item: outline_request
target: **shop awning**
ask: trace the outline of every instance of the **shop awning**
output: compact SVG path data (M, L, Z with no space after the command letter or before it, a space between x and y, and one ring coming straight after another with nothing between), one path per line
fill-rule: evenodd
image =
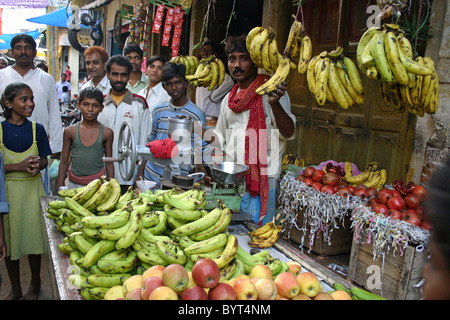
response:
M43 15L27 19L26 20L30 22L41 24L44 24L50 26L63 27L67 27L67 20L72 14L70 8L63 7L63 8L57 10Z
M0 50L6 50L11 48L10 43L13 37L19 34L23 34L21 33L16 33L14 34L4 34L0 35ZM34 30L36 31L24 32L27 34L33 37L33 39L38 39L41 34L42 33L38 30Z

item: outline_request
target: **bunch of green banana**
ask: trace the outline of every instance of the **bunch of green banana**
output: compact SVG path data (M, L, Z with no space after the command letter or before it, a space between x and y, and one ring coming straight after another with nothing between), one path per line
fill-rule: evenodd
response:
M282 226L280 225L277 226L274 221L270 221L261 227L253 231L249 232L250 240L248 244L252 247L257 248L267 248L272 247L279 238L282 230Z
M331 103L337 103L342 109L347 109L355 104L364 104L364 89L356 66L350 58L344 56L342 47L339 47L330 52L325 51L317 56L313 57L309 63L307 70L307 81L309 89L319 105L324 105L327 101Z
M171 207L181 210L192 210L205 208L206 204L206 195L203 189L195 187L188 191L176 194L172 193L173 194L165 193L163 194L162 198L165 204Z
M171 59L170 62L176 63L180 63L186 66L186 75L193 75L197 69L199 64L199 60L198 60L197 56L186 56L180 55L182 56L176 56Z
M363 184L367 187L373 187L379 190L383 188L387 180L387 171L384 169L377 170L377 167L370 167L357 175L353 175L353 171L352 166L350 162L345 162L345 175L342 179L352 186L355 186L359 184Z
M389 83L394 82L411 87L414 85L414 75L425 76L430 75L434 72L430 67L423 64L413 58L413 53L411 45L409 41L404 35L404 31L396 24L384 24L381 29L374 27L367 29L360 39L357 49L356 58L361 71L365 73L370 79L380 79L385 82Z
M246 46L252 60L258 67L263 69L270 74L274 73L278 67L280 54L278 50L277 42L275 38L275 33L271 27L267 28L259 27L254 27L248 34L246 38Z
M307 68L312 56L312 43L310 37L305 33L304 28L301 22L295 19L291 26L290 30L283 54L283 55L287 56L290 60L294 62L298 61L297 66L297 70L299 74L304 74L307 70Z
M209 56L200 60L196 69L194 73L186 75L186 79L190 82L191 85L198 87L207 87L209 91L211 91L222 84L224 80L226 71L225 66L222 60L213 55Z
M392 83L381 83L381 91L383 99L386 105L396 111L402 113L406 111L413 114L423 117L425 113L432 114L436 113L439 101L439 79L436 72L433 60L429 57L423 57L418 56L415 61L433 70L433 74L424 75L412 74L413 78L408 84Z
M288 265L284 262L278 259L271 256L267 250L261 251L253 255L247 252L240 246L238 246L236 254L236 261L243 265L243 270L244 274L250 274L252 268L259 264L267 265L271 270L274 278L280 273L288 271L289 269Z

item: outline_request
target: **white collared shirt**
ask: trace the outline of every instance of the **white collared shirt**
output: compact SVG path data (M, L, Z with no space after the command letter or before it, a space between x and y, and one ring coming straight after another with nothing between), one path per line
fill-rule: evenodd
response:
M62 151L63 137L63 131L59 103L56 90L54 89L56 84L52 76L39 68L31 69L22 77L19 73L10 66L0 70L0 96L2 95L6 86L11 83L16 82L26 83L32 89L34 97L35 108L32 114L28 119L42 124L49 136L49 141L52 153L57 153ZM0 117L1 122L4 118Z
M97 88L102 91L103 95L105 96L109 93L110 89L111 88L109 79L107 77L106 72L105 74L101 81L98 83L96 88ZM84 84L83 85L80 90L80 91L85 88L91 87L95 87L93 80L94 79L90 79L89 81Z
M148 86L141 90L138 94L139 95L145 98L147 102L148 108L145 112L149 113L148 117L151 126L152 120L152 113L155 106L163 102L169 101L171 98L168 94L167 92L162 85L162 82L159 82L158 84L151 88Z

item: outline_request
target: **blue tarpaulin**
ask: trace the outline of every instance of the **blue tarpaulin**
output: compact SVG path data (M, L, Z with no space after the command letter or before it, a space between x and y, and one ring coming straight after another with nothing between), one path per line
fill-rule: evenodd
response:
M27 21L40 24L44 24L50 26L63 27L67 27L67 23L68 17L70 17L72 13L70 8L64 7L62 8L57 10L43 15L32 18L26 19Z
M18 34L23 34L21 33L17 33L15 34L4 34L0 35L0 50L4 50L9 49L11 48L10 43L13 37L17 35ZM31 36L35 39L39 38L39 37L41 33L39 30L34 30L36 31L24 32L27 34Z

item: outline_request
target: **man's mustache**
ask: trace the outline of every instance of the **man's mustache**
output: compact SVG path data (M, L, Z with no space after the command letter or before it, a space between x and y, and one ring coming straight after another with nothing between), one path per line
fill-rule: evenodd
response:
M233 74L240 73L244 73L246 72L242 69L240 68L236 68L233 70Z

